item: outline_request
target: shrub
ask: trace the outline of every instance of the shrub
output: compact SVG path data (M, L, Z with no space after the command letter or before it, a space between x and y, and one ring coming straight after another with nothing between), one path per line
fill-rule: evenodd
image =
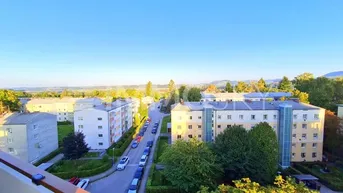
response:
M146 189L146 193L180 193L179 189L177 187L169 186L147 186Z
M55 150L46 156L39 160L35 163L34 162L34 166L38 166L43 163L47 162L62 152L62 148L59 148Z
M343 161L337 160L335 163L337 167L343 168Z

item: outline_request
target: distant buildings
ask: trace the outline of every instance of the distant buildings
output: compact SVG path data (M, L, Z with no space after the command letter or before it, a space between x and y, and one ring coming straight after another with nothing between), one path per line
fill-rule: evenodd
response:
M201 101L240 101L249 100L253 101L266 100L278 100L283 97L292 97L291 93L283 92L271 92L263 93L259 92L247 93L207 93L203 92L201 93L202 97Z
M81 109L74 112L74 128L75 132L80 132L84 133L86 142L90 147L92 149L106 149L114 143L118 141L122 135L124 133L130 128L132 127L132 108L133 104L131 100L118 100L114 102L109 104L102 104Z
M278 136L280 159L280 165L287 168L290 164L290 161L294 162L311 161L322 161L323 139L325 109L318 107L293 101L256 101L216 102L191 102L179 103L173 106L171 113L172 135L172 143L179 139L183 139L187 140L191 138L195 138L207 142L215 141L215 137L225 129L236 125L240 125L247 129L251 129L255 125L261 122L266 122L273 127Z
M148 105L152 104L154 102L154 98L150 96L147 96L142 98L142 103Z
M343 104L339 104L338 107L338 111L337 116L342 119L343 119Z
M25 162L33 163L44 157L50 153L58 148L58 138L56 116L48 113L9 113L0 118L0 150L8 153L15 157L16 157Z

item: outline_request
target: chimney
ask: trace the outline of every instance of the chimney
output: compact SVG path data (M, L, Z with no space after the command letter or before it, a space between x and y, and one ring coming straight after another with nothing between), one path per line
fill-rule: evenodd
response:
M184 105L184 101L181 97L180 102L183 106Z

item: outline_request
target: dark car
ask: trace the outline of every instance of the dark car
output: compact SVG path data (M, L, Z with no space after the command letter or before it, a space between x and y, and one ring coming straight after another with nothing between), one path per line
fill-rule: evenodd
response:
M156 134L157 133L157 129L155 128L153 128L151 132L152 134Z
M136 192L134 193L138 192L140 183L140 180L136 178L135 177L132 181L130 186L129 187L128 193L132 193Z
M134 175L134 178L141 179L144 173L144 167L138 167Z
M137 148L138 146L138 142L136 141L134 141L131 146L131 148Z
M144 136L144 131L140 131L139 134L139 136Z
M150 152L150 147L146 147L144 150L143 155L149 156Z
M158 127L159 125L159 123L157 121L154 125L154 127Z
M147 147L152 147L153 145L153 140L147 142Z
M144 126L142 130L145 132L147 130L148 126Z

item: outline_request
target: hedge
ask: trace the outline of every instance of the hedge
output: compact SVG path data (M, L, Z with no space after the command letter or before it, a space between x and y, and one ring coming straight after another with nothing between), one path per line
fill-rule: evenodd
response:
M343 191L343 179L334 179L337 180L341 180L341 182L333 182L334 176L330 176L323 174L323 175L316 173L311 170L311 166L314 167L320 167L324 165L326 165L325 164L318 162L315 163L300 163L294 164L294 167L300 171L304 173L308 173L320 179L319 180L319 181L326 186L335 191Z
M65 172L51 173L54 175L59 177L63 179L69 179L76 176L79 177L86 177L93 176L106 171L110 169L112 166L112 161L108 161L108 162L104 164L104 165L97 168L94 168L90 170L76 171Z
M181 193L181 192L177 187L167 186L147 186L146 189L146 193Z
M59 148L55 150L46 156L39 160L35 163L32 165L36 166L39 166L41 164L49 161L56 156L62 152L62 148Z

